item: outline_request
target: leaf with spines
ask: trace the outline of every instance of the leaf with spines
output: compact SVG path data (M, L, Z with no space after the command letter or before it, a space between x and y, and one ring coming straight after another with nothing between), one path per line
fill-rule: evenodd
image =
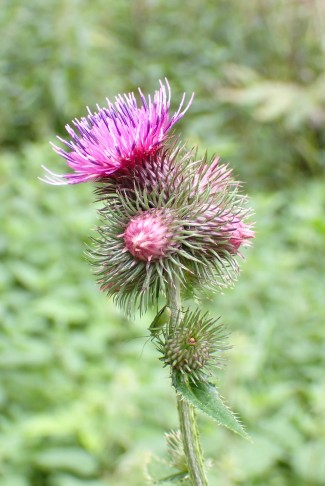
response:
M216 388L213 384L206 382L197 382L195 383L190 380L188 380L179 372L172 375L173 384L178 393L186 400L199 410L215 420L218 424L226 427L244 438L249 439L249 437L242 426L233 413L222 401Z

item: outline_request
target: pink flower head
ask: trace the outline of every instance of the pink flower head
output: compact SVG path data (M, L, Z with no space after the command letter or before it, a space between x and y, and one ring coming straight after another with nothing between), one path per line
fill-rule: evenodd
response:
M251 229L251 225L245 223L240 219L238 217L234 217L232 221L226 224L223 229L229 236L228 243L230 247L230 253L237 254L240 246L250 246L250 242L249 240L255 237L255 232Z
M171 251L175 245L173 238L173 233L170 228L170 219L168 214L160 211L151 211L141 213L129 222L123 235L126 249L128 251L137 259L145 261L157 260Z
M166 140L168 131L185 113L193 100L193 95L184 109L185 94L184 93L178 110L170 117L169 113L171 94L170 87L166 78L166 87L160 80L160 89L156 91L152 100L150 95L146 98L139 88L142 105L138 106L134 93L118 95L114 104L107 99L108 107L101 108L97 105L98 112L92 113L88 107L88 116L72 122L77 131L69 125L65 125L70 138L69 142L59 137L57 138L68 147L69 152L53 144L54 151L67 160L67 164L74 172L60 175L54 174L45 167L43 168L50 174L42 180L52 184L71 184L85 182L110 176L120 169L130 168L140 164L142 160L155 154Z

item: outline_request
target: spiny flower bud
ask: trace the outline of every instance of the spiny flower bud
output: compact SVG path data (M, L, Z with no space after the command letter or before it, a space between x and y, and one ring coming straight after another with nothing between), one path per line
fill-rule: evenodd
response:
M170 224L171 216L164 210L159 211L144 211L134 218L131 219L126 228L123 236L126 248L135 258L145 261L153 261L165 256L172 251L176 244L173 240L173 231Z
M224 212L221 207L213 206L208 206L202 209L202 213L198 218L202 226L202 230L208 232L210 236L213 234L216 251L218 251L218 245L222 241L230 254L236 255L241 246L246 247L250 246L250 239L254 238L255 234L252 229L252 225L244 222L241 218L230 212Z
M201 315L199 310L192 312L187 310L176 326L170 324L157 341L157 347L163 356L160 359L164 362L165 366L170 366L173 371L187 375L190 379L195 381L206 380L211 374L212 369L220 366L223 360L221 355L228 347L225 343L225 336L224 326L215 324L218 321L208 318L207 314Z
M225 227L225 229L228 229L230 233L230 237L228 241L230 247L230 251L235 254L237 253L240 246L250 246L250 239L254 238L255 234L252 230L250 225L244 223L238 218L234 217L233 221L229 223Z

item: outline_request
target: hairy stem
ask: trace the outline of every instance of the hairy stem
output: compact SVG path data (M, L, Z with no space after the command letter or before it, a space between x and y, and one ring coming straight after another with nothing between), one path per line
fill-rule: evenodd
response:
M208 486L208 484L204 469L203 457L202 452L194 407L190 404L177 393L177 402L181 432L184 450L187 461L189 475L193 486ZM171 310L171 324L176 325L180 315L181 305L180 288L178 282L171 282L170 284L167 302Z
M185 400L184 400L177 394L177 401L183 445L188 465L189 473L193 486L207 486L208 484L207 479L205 475L204 468L202 451L196 419L196 415L194 407Z

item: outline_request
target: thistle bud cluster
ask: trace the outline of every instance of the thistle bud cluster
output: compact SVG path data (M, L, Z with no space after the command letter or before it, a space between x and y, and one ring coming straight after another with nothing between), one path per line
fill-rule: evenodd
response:
M117 180L106 179L98 185L98 194L104 205L101 211L100 237L95 240L90 255L96 269L102 289L129 308L138 302L143 310L159 296L166 293L166 281L179 281L183 288L191 286L194 292L205 287L211 288L228 286L234 281L239 269L237 259L240 248L248 245L253 233L250 226L246 221L249 212L245 206L245 198L239 194L238 185L232 178L230 169L216 160L198 159L196 153L174 145L157 153L132 170L132 178L124 172Z

